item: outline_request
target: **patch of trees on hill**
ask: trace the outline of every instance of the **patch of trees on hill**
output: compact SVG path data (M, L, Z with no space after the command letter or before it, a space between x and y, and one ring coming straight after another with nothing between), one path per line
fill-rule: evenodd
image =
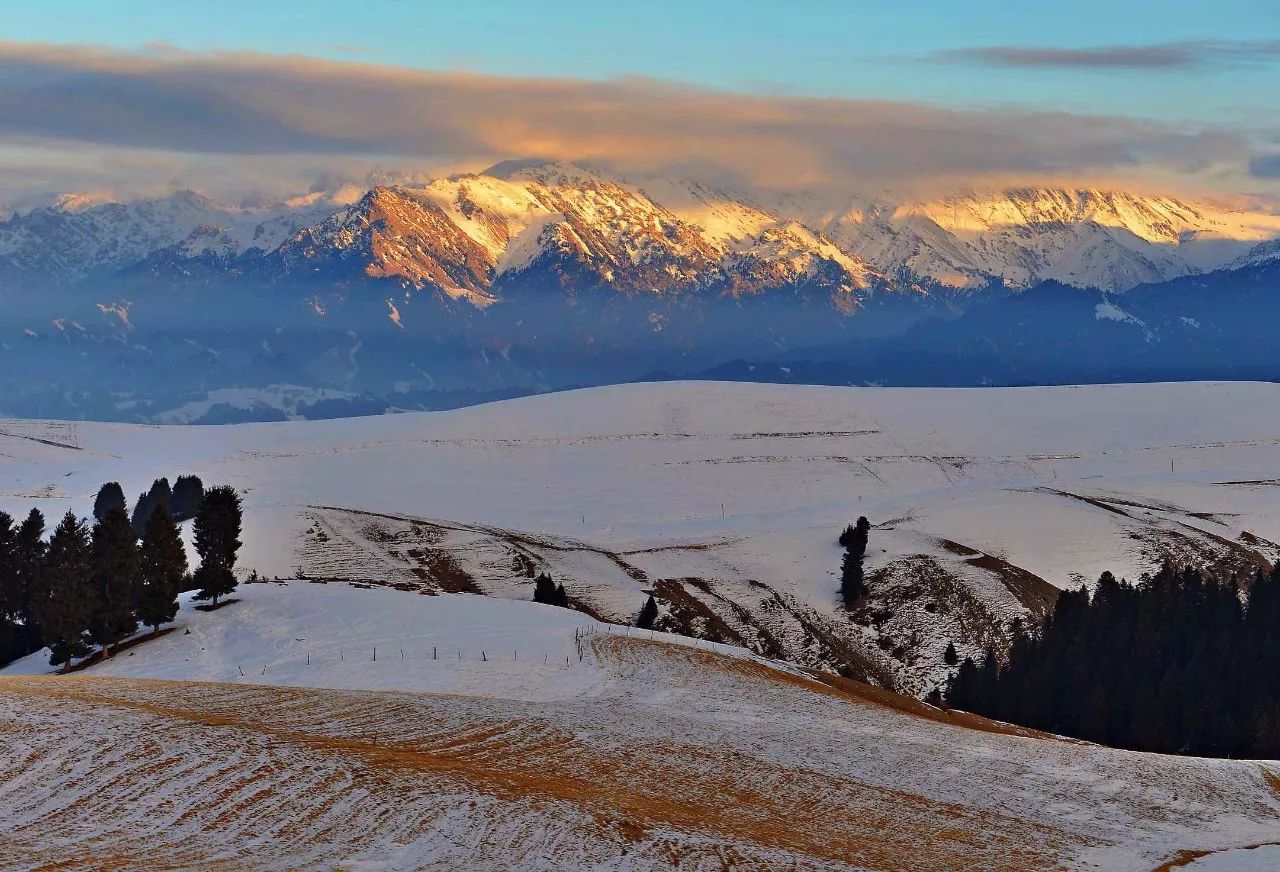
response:
M1235 579L1222 580L1201 570L1168 566L1135 586L1104 572L1093 591L1064 591L1038 634L1018 633L1003 668L989 649L981 664L965 658L948 692L950 705L1002 720L1112 746L1137 750L1202 756L1280 758L1280 568L1256 574L1246 604Z
M45 516L36 508L18 526L10 516L0 511L0 664L48 646L53 666L87 655L97 646L104 658L143 623L154 631L177 616L177 594L198 585L197 598L217 600L237 587L234 572L242 519L240 497L228 485L205 491L197 478L183 476L173 492L162 478L149 494L168 494L141 514L128 515L122 489L114 482L103 486L94 503L92 527L69 510L45 541ZM188 511L194 504L194 546L201 560L193 575L189 574L186 552L172 506Z
M548 573L543 572L536 577L533 598L534 602L558 606L567 608L569 606L568 597L563 584L557 585Z

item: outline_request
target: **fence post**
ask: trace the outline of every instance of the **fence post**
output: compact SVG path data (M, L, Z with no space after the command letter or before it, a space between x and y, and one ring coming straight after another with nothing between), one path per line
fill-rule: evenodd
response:
M433 660L437 660L437 647L433 645Z
M373 662L377 661L376 649L376 645L374 646L373 647Z
M484 651L482 649L482 660L483 662L487 662L487 657Z

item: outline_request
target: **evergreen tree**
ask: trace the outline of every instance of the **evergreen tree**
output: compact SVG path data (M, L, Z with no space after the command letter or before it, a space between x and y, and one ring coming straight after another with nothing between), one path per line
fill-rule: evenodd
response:
M545 573L541 573L535 578L535 583L533 601L538 603L555 604L556 596L556 587L553 581L549 575Z
M845 551L841 566L841 594L844 605L848 609L853 609L857 602L866 592L863 574L862 557L851 548Z
M241 545L242 506L240 498L231 486L217 486L207 492L202 506L194 521L194 544L201 561L194 578L200 588L196 599L212 599L215 607L219 596L230 594L235 589L237 582L234 574L237 552Z
M108 482L101 487L95 499L93 510L93 517L100 521L109 510L118 508L124 511L128 509L125 495L119 483L115 482Z
M178 611L177 595L180 591L187 568L187 558L178 527L168 512L161 507L152 513L142 540L140 552L140 577L141 587L137 614L142 622L157 632L161 624L173 621Z
M838 538L839 545L847 549L852 549L859 555L865 554L870 526L868 520L865 516L861 516L855 525L847 525Z
M647 599L639 614L636 622L636 626L642 629L652 629L654 623L658 616L658 608L654 598L651 594Z
M21 623L18 616L21 600L15 568L16 531L11 516L0 510L0 665L19 656Z
M862 516L853 527L847 527L838 540L846 547L841 566L841 597L846 609L853 609L859 600L866 592L863 570L863 562L867 546L870 526L867 518Z
M92 529L92 559L93 567L88 624L89 640L102 647L103 658L109 658L111 646L133 633L138 626L134 613L139 591L140 560L137 539L125 509L116 507L107 511ZM164 507L158 506L152 517Z
M0 621L9 620L16 620L20 608L21 598L16 575L16 543L17 531L14 526L12 517L0 510Z
M949 666L955 666L958 662L958 654L953 642L949 641L943 655L944 663Z
M91 600L92 548L87 527L69 511L52 534L46 550L42 569L39 573L31 604L45 643L51 650L50 665L60 665L88 652L85 642L85 630L89 621L89 605Z
M204 488L201 479L194 475L182 475L177 478L173 486L171 512L173 520L179 522L194 518L199 511L204 499Z
M960 664L959 668L952 679L946 696L949 705L968 711L977 711L977 695L978 669L972 658L966 657Z
M146 524L149 519L153 505L147 493L141 493L135 503L131 516L131 525L134 529L139 537L145 529Z
M857 521L852 534L850 543L847 547L852 551L860 558L864 556L868 543L870 525L868 519L864 516L860 516Z
M569 607L568 595L562 583L556 586L553 604L565 608Z
M26 628L27 648L32 651L43 647L38 623L34 616L33 603L43 570L46 546L44 541L45 521L43 514L34 507L18 528L13 546L13 585L15 598L12 602L16 619Z

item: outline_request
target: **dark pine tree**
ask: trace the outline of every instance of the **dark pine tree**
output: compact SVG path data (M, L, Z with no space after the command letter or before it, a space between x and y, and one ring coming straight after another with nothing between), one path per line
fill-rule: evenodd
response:
M180 522L194 518L199 511L204 499L204 488L201 479L194 475L182 475L177 478L173 486L171 512L173 520Z
M108 482L101 487L95 499L93 510L93 517L100 521L109 510L117 508L128 512L127 500L119 483L115 482Z
M556 586L555 595L553 601L554 605L565 608L569 608L569 602L567 593L562 583Z
M21 601L15 569L14 557L16 534L12 517L0 510L0 664L6 663L19 656L21 623L18 613Z
M59 665L88 652L84 633L89 621L89 606L91 601L92 549L88 528L69 511L54 531L49 542L35 588L32 605L44 642L51 650L50 665Z
M216 607L219 596L230 594L235 588L237 583L234 572L238 549L241 545L242 506L240 498L231 486L217 486L207 492L202 506L194 521L194 544L201 561L194 578L200 588L196 599L211 599Z
M636 626L642 629L652 629L654 623L658 616L658 608L654 598L651 594L647 599L639 614L636 622Z
M861 597L866 593L866 589L863 574L863 557L855 553L853 549L849 548L845 551L841 566L841 594L844 605L848 609L853 609Z
M541 573L535 578L535 583L533 601L538 603L555 604L556 594L556 588L555 584L549 575L545 573Z
M855 535L855 530L854 526L850 524L845 527L838 538L838 544L843 548L847 548L853 543Z
M42 574L46 548L44 540L45 520L41 512L33 508L17 530L14 544L13 559L15 614L25 628L25 654L43 647L38 622L34 617L33 602Z
M137 630L135 611L139 592L140 558L137 539L125 509L117 507L107 511L92 529L92 576L88 627L90 641L101 646L104 659L109 658L111 647ZM162 508L158 506L152 517Z
M153 512L143 536L140 551L140 580L141 586L138 603L138 617L146 625L152 627L153 633L158 632L159 626L174 619L178 611L177 597L187 570L187 558L178 526L168 512L162 507Z
M955 666L959 661L958 654L953 642L949 641L943 655L944 663L949 666Z
M141 493L134 505L131 517L131 524L138 536L141 536L149 519L153 505L147 493Z
M853 529L850 542L847 548L857 554L859 558L864 557L868 543L870 525L868 519L864 516L860 516L857 521Z
M967 711L976 711L978 695L978 668L971 658L967 657L960 664L959 668L951 681L949 689L946 695L948 704Z

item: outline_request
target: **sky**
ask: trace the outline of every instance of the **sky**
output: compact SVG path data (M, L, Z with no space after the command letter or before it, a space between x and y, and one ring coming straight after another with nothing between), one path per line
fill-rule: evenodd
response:
M154 0L60 0L41 4L8 4L0 33L0 203L47 190L94 187L141 191L180 184L249 193L342 177L432 173L515 156L585 160L635 172L678 170L750 187L947 188L1049 181L1277 195L1280 175L1280 3L1246 0L1210 5L1197 0L1076 0L1070 4L950 0L748 2L651 0L647 3L394 0L177 3Z

